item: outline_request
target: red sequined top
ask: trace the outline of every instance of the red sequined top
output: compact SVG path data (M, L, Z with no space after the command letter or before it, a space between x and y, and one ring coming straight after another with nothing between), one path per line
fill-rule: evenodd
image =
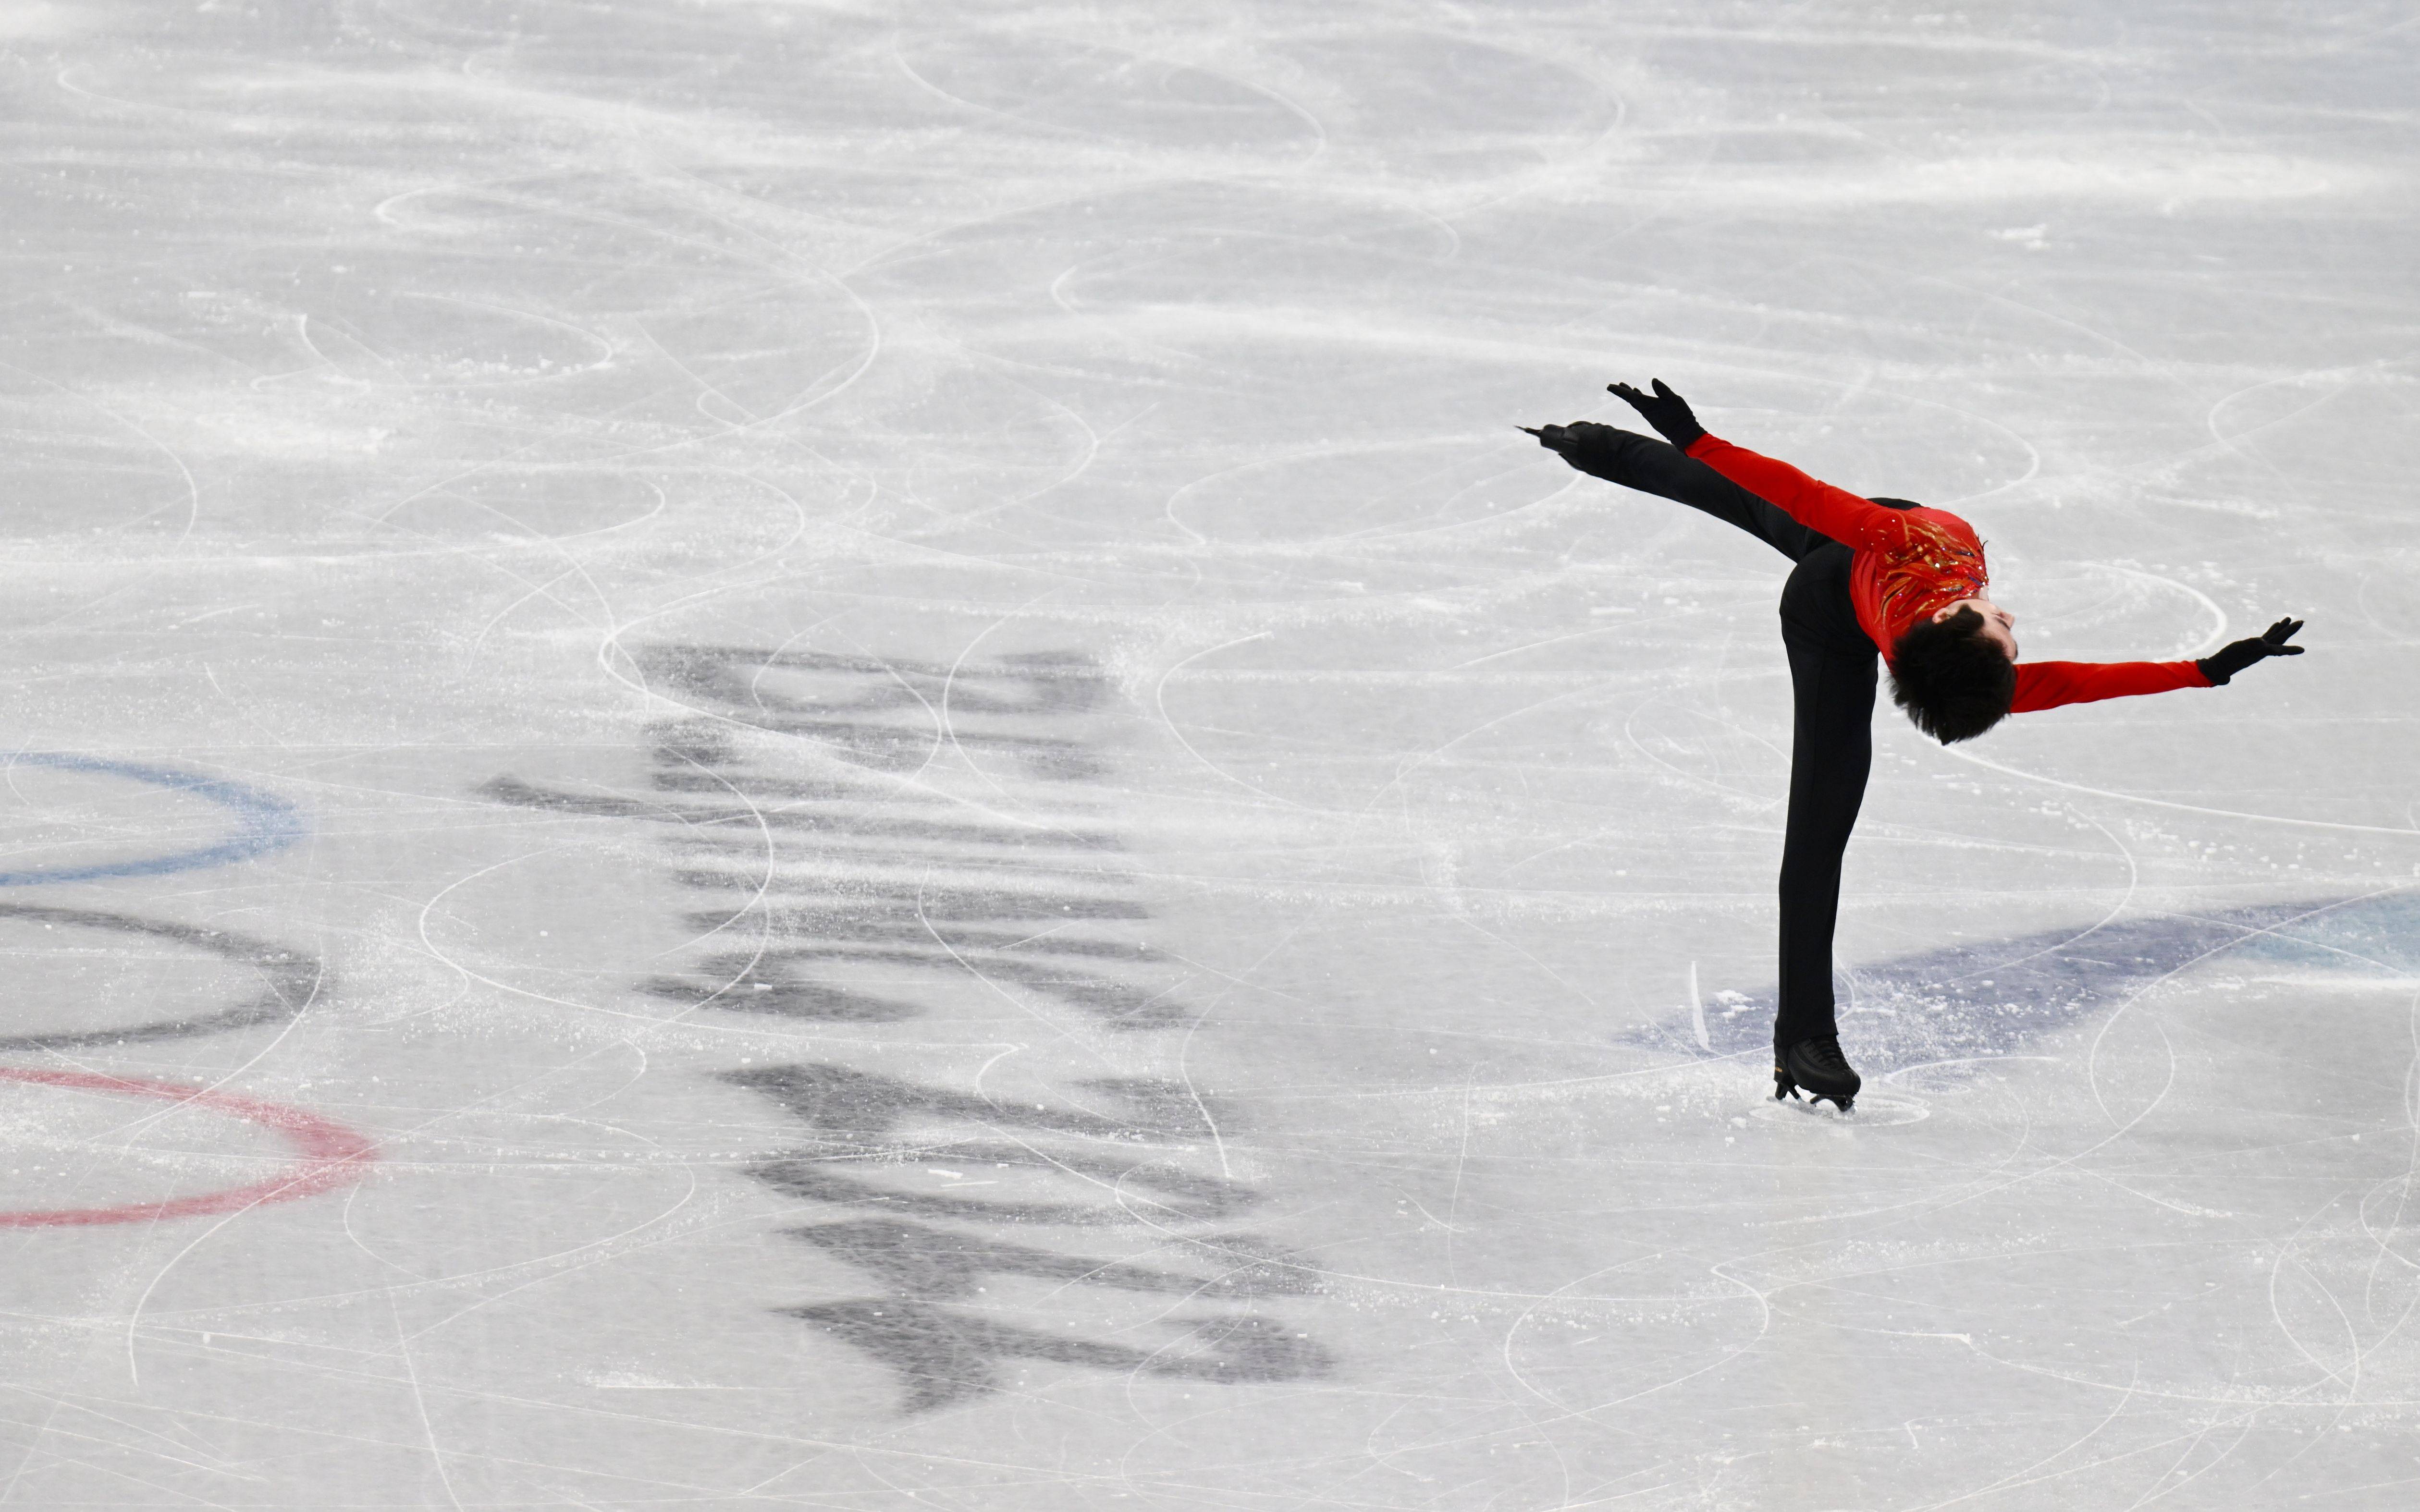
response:
M1803 524L1853 548L1849 587L1857 622L1886 658L1906 628L1956 600L1986 594L1988 571L1982 545L1966 520L1946 511L1923 507L1904 510L1885 507L1809 476L1795 468L1707 434L1685 450L1729 480L1779 507ZM2167 662L2019 662L2012 712L2027 712L2116 697L2211 686L2193 660Z

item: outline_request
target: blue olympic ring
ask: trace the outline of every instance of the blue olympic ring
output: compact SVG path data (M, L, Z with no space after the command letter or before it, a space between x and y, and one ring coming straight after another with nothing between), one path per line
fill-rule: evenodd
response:
M60 753L17 753L0 757L0 764L35 766L118 777L172 791L189 794L225 808L237 818L236 833L218 843L185 851L78 867L0 872L0 887L17 887L170 873L223 865L269 854L292 844L306 832L299 810L291 802L241 783L142 764Z

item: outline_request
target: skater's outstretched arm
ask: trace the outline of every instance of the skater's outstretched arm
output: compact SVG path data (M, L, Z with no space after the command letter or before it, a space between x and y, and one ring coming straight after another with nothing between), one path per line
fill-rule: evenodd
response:
M2014 665L2015 689L2009 710L2012 713L2037 712L2064 705L2180 689L2212 686L2193 660L2166 662L2088 663L2065 661L2019 662Z
M2268 657L2301 656L2306 648L2289 642L2304 622L2282 618L2260 636L2235 640L2205 659L2164 662L2093 663L2053 661L2017 663L2012 713L2033 712L2069 704L2185 688L2225 686L2235 674Z
M1622 382L1609 385L1607 390L1626 401L1675 446L1752 494L1779 506L1794 519L1823 535L1854 548L1898 548L1906 545L1910 521L1905 512L1888 508L1816 479L1794 467L1713 437L1698 423L1685 401L1658 379L1650 394Z

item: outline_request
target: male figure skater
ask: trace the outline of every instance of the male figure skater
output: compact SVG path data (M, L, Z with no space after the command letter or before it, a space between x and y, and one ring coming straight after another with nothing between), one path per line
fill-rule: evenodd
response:
M2303 654L2289 640L2304 622L2287 619L2199 660L2112 663L2018 662L2013 615L1991 601L1983 548L1970 525L1956 515L1895 499L1864 499L1706 433L1682 398L1657 379L1651 394L1621 382L1607 386L1666 438L1666 443L1592 422L1526 428L1579 471L1691 505L1764 540L1795 563L1780 598L1781 633L1792 677L1794 720L1791 782L1780 879L1779 995L1775 1035L1776 1097L1827 1099L1847 1113L1862 1083L1838 1046L1832 979L1832 949L1842 860L1869 775L1877 652L1890 667L1894 700L1922 730L1946 744L1979 735L2007 715L2121 696L2220 686L2262 658Z

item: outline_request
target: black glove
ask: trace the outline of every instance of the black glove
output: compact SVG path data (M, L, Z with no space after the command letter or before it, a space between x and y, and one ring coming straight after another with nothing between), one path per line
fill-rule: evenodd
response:
M2259 637L2239 640L2225 646L2208 657L2199 659L2195 664L2213 686L2226 686L2233 675L2267 657L2302 655L2306 648L2288 642L2304 625L2303 620L2280 619Z
M1653 393L1650 395L1623 383L1609 384L1607 390L1629 404L1660 434L1674 446L1684 449L1708 433L1699 423L1685 401L1657 378L1652 381Z
M1572 468L1618 484L1627 480L1621 462L1628 444L1653 445L1647 438L1597 423L1578 422L1566 424L1551 424L1542 427L1518 427L1538 439L1541 445L1559 454Z

